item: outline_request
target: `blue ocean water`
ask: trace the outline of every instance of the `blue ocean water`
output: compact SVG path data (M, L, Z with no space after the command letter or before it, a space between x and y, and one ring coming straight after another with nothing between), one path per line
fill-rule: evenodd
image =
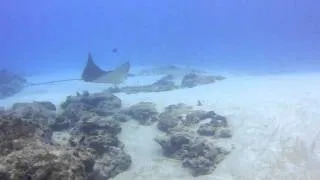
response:
M25 108L27 119L37 124L39 117L43 121L55 121L56 129L50 125L41 140L31 138L28 126L15 128L15 123L2 124L0 136L6 143L1 144L7 154L11 148L20 156L3 154L0 149L0 159L6 160L0 163L1 177L17 172L26 179L34 179L31 175L42 176L46 172L51 178L59 174L78 173L79 169L73 167L83 167L78 161L84 156L72 152L76 160L63 155L63 146L76 145L76 149L92 145L106 155L106 159L95 157L104 174L109 176L119 169L125 169L128 173L119 174L118 179L191 179L191 174L181 170L183 166L202 171L211 171L222 158L216 156L218 151L203 143L193 145L194 141L203 135L214 141L214 145L220 145L217 139L223 138L233 154L223 166L206 178L214 179L233 176L236 179L259 179L258 174L265 179L302 179L313 174L313 170L318 173L319 161L318 154L310 152L320 147L319 118L320 95L319 86L319 76L270 76L266 78L229 78L228 74L254 75L320 72L320 1L314 0L157 0L150 1L144 0L63 0L46 1L40 0L0 0L0 69L5 68L23 75L37 75L20 81L5 81L0 89L0 121L8 122L4 115L7 107L14 117L18 111L11 111L9 107L18 102L31 102L32 109ZM218 76L210 76L196 79L193 74L177 78L172 76L156 77L133 77L130 82L119 87L109 79L109 85L78 82L88 57L88 52L92 53L95 62L105 70L129 61L133 67L158 66L172 64L206 69ZM176 118L171 111L164 118L164 129L159 128L160 116L157 110L181 105L173 103L183 103L196 109L210 110L204 114L199 112L185 115L186 107L182 107L183 115L177 112ZM179 164L161 156L161 149L180 152L184 156L201 156L195 158L179 159ZM181 129L186 136L175 136L182 142L156 140L156 136L180 129L180 124L184 124ZM38 161L43 149L48 153L51 147L53 160L61 162L63 166L55 163L54 173L50 169L51 162L47 163L33 161L33 157ZM36 110L36 104L43 106L51 106L49 116L41 116L49 111ZM209 84L224 79L225 73L228 79L214 86L194 87L198 85ZM80 73L78 77L64 77L67 71ZM206 119L211 121L196 128L192 125ZM131 163L123 153L125 150L132 159L132 169L126 169ZM160 132L149 125L157 121L157 129L169 132ZM118 79L119 73L109 73L111 78ZM120 92L115 96L101 91L106 90L112 92ZM89 158L85 162L89 166L94 164ZM227 172L220 177L219 169ZM69 171L65 159L71 162ZM96 124L91 133L86 127L90 128ZM296 143L291 147L289 140ZM60 132L60 138L53 135ZM24 151L31 152L31 158ZM80 176L89 175L83 171ZM148 106L144 101L153 102ZM28 136L24 142L24 132ZM16 170L26 168L26 172ZM182 80L177 86L173 83ZM160 90L167 91L162 93L156 93ZM189 130L198 132L189 134ZM124 125L118 126L119 120ZM28 141L32 142L27 149ZM67 108L68 101L72 104ZM57 149L52 148L58 143ZM11 79L3 75L4 79ZM15 165L12 171L11 164ZM175 144L179 146L176 151Z
M180 64L192 66L204 66L223 71L240 71L252 73L268 73L320 71L320 15L319 10L320 2L315 0L262 0L258 1L248 0L227 1L223 0L164 0L158 1L136 0L119 0L115 1L95 0L70 0L66 1L58 0L52 1L30 0L1 0L0 5L0 68L5 67L12 70L28 74L49 71L55 72L72 68L80 68L84 66L89 51L93 53L96 62L105 67L112 67L128 60L135 66L147 65ZM112 48L118 48L117 54L112 52Z

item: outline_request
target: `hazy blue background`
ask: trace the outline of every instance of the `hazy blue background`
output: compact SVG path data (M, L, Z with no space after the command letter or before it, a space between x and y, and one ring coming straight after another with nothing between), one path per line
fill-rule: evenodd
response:
M51 1L37 0L0 0L0 66L28 72L34 69L52 71L73 67L79 68L84 65L88 51L92 52L97 63L105 67L116 65L129 59L134 65L147 65L172 63L194 65L211 65L215 68L253 72L315 71L320 69L320 0L314 0L113 0L55 0ZM110 51L113 47L119 48L118 56Z

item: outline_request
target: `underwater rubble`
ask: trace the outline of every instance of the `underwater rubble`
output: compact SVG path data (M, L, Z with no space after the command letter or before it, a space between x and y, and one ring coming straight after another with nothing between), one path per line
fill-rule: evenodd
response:
M57 179L72 179L85 180L92 170L94 163L94 155L88 150L77 150L53 145L47 142L44 137L46 133L46 129L43 129L43 127L39 126L38 122L25 121L9 112L1 114L0 121L0 179L5 180L19 180L30 179L35 180L46 179L50 180Z
M130 117L132 119L136 120L142 125L150 125L157 121L158 121L158 116L159 114L154 103L150 102L140 102L124 110L123 113Z
M193 176L196 176L210 174L223 159L229 154L229 150L218 146L212 141L205 137L209 136L213 139L232 138L231 131L228 127L227 119L223 116L219 115L212 111L193 110L192 107L182 104L174 104L166 107L164 111L159 116L159 120L157 125L158 129L166 133L165 135L156 137L154 140L162 147L164 155L167 157L180 160L182 163L183 167L189 168ZM204 130L211 131L208 133ZM210 123L202 123L208 121Z
M161 135L157 136L154 140L160 145L166 157L180 160L183 167L190 169L193 176L205 175L211 173L230 151L210 141L210 139L223 139L232 137L226 118L211 111L194 110L193 107L181 103L167 106L163 112L159 112L153 102L140 102L126 108L122 107L122 101L112 93L106 91L92 94L87 92L79 93L73 96L68 96L59 108L49 101L38 101L27 103L16 103L9 109L3 109L0 114L0 179L7 180L30 179L34 180L49 179L99 180L112 178L129 169L132 163L131 155L127 153L125 144L116 137L121 133L123 123L133 120L144 126L157 126Z
M12 180L28 178L33 180L48 179L75 179L94 180L107 179L113 177L129 168L131 164L131 157L126 153L124 144L118 140L117 136L121 131L120 121L117 121L118 118L113 119L112 115L121 109L121 100L112 94L105 93L96 93L91 95L85 91L85 93L67 97L66 101L62 103L59 110L50 102L15 103L10 109L3 111L0 115L0 179L8 180ZM60 144L55 141L53 133L57 131L69 133L70 137L65 144Z
M0 72L0 99L2 99L7 98L16 94L20 92L25 86L27 82L26 79L25 79L17 74L16 74L5 69L1 69Z
M82 94L79 93L75 96L69 96L65 102L61 106L62 112L58 119L57 124L52 126L54 130L58 126L60 131L63 128L71 128L71 137L69 141L70 146L82 149L83 148L89 148L93 149L97 157L96 158L95 165L93 169L96 172L94 176L91 176L92 179L107 179L113 177L129 168L131 164L131 159L130 155L126 153L124 144L118 140L117 135L122 131L120 122L113 119L112 115L119 113L122 106L120 99L111 93L106 92L90 94L87 91Z

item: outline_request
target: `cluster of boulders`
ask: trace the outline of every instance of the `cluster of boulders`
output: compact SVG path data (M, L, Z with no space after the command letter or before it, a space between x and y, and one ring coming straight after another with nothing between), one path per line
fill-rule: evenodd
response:
M0 113L0 179L11 180L28 178L33 180L48 179L88 179L98 180L107 179L113 177L129 168L131 164L131 159L130 155L126 153L124 144L116 137L121 131L121 118L117 114L121 108L121 100L115 96L109 93L98 93L90 95L86 92L68 97L66 101L62 103L60 111L50 102L15 103L11 108ZM69 135L64 143L59 141L55 134L56 131L64 132Z
M211 111L192 110L193 108L184 104L178 104L167 106L163 112L158 112L155 104L151 102L141 102L126 108L122 107L122 101L110 92L106 91L98 93L89 94L88 92L78 93L74 96L70 96L58 107L51 103L46 101L27 103L16 103L9 109L0 109L0 179L6 180L27 179L37 180L46 179L68 179L99 180L111 178L129 169L132 162L130 155L126 151L125 146L117 137L122 130L122 123L131 120L136 120L139 124L147 126L156 124L159 130L165 133L165 135L156 137L155 141L161 145L165 156L181 160L183 166L189 168L194 176L208 174L213 171L217 164L230 152L218 146L205 138L215 139L232 137L226 118Z
M215 168L224 158L229 152L229 150L218 146L212 141L209 139L229 138L232 136L226 117L217 114L213 111L209 111L193 110L192 107L182 104L173 105L167 106L163 112L159 114L159 120L156 127L165 133L165 135L156 137L155 141L161 145L165 156L176 159L181 160L183 167L189 168L193 176L205 175L211 173Z
M84 149L73 149L54 145L47 140L50 139L50 129L47 128L35 122L30 121L26 121L14 113L12 112L2 112L0 118L0 179L5 180L37 180L46 179L50 180L59 179L74 179L86 180L93 171L94 161L94 155L90 150Z
M201 75L202 74L190 73L184 76L182 80L180 85L177 85L175 81L175 77L172 75L166 75L155 82L149 85L137 86L125 86L120 88L116 87L110 87L107 91L114 93L123 92L129 94L137 93L142 92L158 92L174 90L174 89L189 88L195 87L201 85L214 83L214 82L225 79L225 77L221 76Z
M9 97L18 93L24 88L27 82L25 78L22 77L15 73L9 71L5 69L1 69L0 72L0 99L3 99Z
M166 157L177 159L182 161L183 167L190 168L192 175L197 176L211 173L230 151L222 147L217 146L212 140L223 139L232 137L231 131L228 124L227 118L212 111L193 110L193 108L182 103L166 106L163 112L158 112L153 102L141 102L121 111L126 118L127 119L133 119L138 121L142 125L151 125L155 123L160 131L164 132L166 134L155 137L155 141L161 146Z
M121 100L113 94L106 92L91 94L85 92L82 94L79 93L75 96L69 96L65 102L61 105L62 113L57 117L57 121L53 124L51 126L53 130L58 130L71 129L71 137L69 140L70 146L78 148L93 148L97 156L96 162L94 168L94 170L99 172L94 179L106 179L113 177L129 168L131 163L131 157L126 153L124 144L118 140L117 136L121 131L121 125L119 120L118 122L113 115L118 114L122 108Z

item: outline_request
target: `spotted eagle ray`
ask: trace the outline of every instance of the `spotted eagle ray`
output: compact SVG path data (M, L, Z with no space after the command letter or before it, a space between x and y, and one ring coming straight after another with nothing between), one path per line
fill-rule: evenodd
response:
M113 70L107 71L105 71L98 67L94 62L90 53L89 52L87 63L82 73L81 79L84 81L88 82L99 83L107 83L117 85L123 82L128 76L130 66L129 62L126 62Z
M91 53L89 53L86 65L82 72L81 77L81 78L68 79L52 81L39 83L30 83L26 86L32 86L39 85L50 84L69 81L81 80L85 82L95 83L112 84L116 86L120 84L126 80L129 74L130 67L130 63L126 62L124 63L112 70L107 71L103 70L98 66L95 63L92 58Z

